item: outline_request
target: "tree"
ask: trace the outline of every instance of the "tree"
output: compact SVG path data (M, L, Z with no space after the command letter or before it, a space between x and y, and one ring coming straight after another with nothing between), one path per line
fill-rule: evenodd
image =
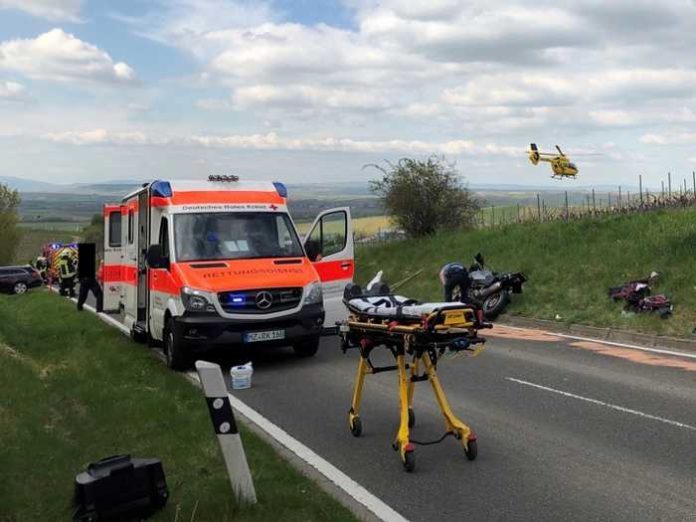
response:
M410 236L421 236L433 234L439 230L472 226L477 211L480 207L478 202L462 184L453 164L447 163L444 158L433 156L424 161L404 157L395 164L387 161L387 167L371 165L383 173L382 179L370 182L371 191L380 197L386 210L399 227Z
M18 245L21 238L21 232L18 226L19 219L17 213L17 209L21 200L18 192L5 185L0 183L0 265L4 265L11 264L14 260Z

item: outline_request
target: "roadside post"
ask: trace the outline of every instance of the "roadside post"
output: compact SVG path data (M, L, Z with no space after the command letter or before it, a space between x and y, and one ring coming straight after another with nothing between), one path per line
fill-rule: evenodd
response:
M246 458L243 446L230 403L222 372L219 365L204 361L197 361L195 364L205 396L214 430L218 439L234 494L238 500L252 504L256 503L256 496L255 489Z

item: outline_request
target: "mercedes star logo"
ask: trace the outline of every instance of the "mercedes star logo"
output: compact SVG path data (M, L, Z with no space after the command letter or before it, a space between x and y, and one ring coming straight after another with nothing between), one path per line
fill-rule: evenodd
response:
M273 297L271 293L267 291L263 291L258 293L257 294L255 300L257 307L262 310L265 310L271 307L273 301Z

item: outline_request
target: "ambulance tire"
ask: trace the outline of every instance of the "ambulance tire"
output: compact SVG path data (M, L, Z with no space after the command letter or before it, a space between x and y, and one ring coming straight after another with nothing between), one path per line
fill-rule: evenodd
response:
M317 352L320 344L321 337L318 336L305 339L294 344L293 347L295 354L300 357L310 357L314 356Z
M166 363L168 367L174 370L179 371L187 369L189 365L189 355L184 342L177 336L173 318L168 318L164 332L164 340L163 345Z

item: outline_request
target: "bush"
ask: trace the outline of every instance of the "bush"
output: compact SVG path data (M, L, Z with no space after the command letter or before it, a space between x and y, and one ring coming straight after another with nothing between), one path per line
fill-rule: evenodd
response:
M431 157L424 161L407 158L403 158L396 163L387 162L387 168L377 165L371 165L383 173L382 179L370 182L371 191L382 199L386 211L400 228L413 237L431 235L440 230L471 227L474 221L475 214L479 208L479 203L461 183L460 178L453 165L446 162L443 158Z
M17 208L20 202L20 197L18 192L1 183L0 185L0 265L5 265L13 262L18 245L21 238L21 233L17 225L18 221Z

